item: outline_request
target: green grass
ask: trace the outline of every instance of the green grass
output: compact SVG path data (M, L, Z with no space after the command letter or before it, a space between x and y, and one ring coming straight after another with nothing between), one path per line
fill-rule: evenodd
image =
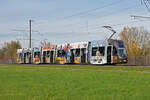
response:
M68 65L7 65L3 64L1 65L0 66L0 100L149 100L150 98L150 67L122 67L116 66L118 67L112 66L94 66L86 65L88 66L74 65L76 66Z

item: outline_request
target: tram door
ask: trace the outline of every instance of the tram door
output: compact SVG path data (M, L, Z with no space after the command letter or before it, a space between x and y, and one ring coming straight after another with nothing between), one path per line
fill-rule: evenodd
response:
M112 46L108 46L107 49L107 63L110 64L111 64L111 60L113 59L111 59L112 53Z
M81 63L86 63L86 48L82 48L81 51Z
M46 63L46 51L44 51L43 54L43 63Z
M53 63L54 59L54 51L50 51L50 63Z
M47 51L46 54L46 58L45 56L46 60L46 63L50 63L50 51Z
M28 54L29 58L28 57L29 60L30 65L32 63L31 59L32 61L31 53Z
M30 56L28 51L26 54L26 63L30 63Z
M73 63L74 63L74 49L71 49L71 53L70 62Z
M26 53L24 53L24 64L26 64L26 57L27 57Z

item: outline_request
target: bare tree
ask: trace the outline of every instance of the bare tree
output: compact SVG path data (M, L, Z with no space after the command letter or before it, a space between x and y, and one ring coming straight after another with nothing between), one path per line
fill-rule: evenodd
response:
M124 27L123 31L120 33L120 37L123 41L124 40L127 50L129 56L146 56L150 55L149 51L150 45L149 47L150 43L150 37L148 31L146 31L143 27L137 28L139 27L134 27L128 28L130 27Z
M21 48L21 46L19 42L20 41L13 41L5 43L4 42L4 46L3 46L1 50L0 48L0 58L2 59L11 60L12 63L16 63L15 62L16 53L17 49Z

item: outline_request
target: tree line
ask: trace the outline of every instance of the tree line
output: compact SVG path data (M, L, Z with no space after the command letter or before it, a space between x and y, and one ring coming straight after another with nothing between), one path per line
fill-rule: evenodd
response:
M124 27L121 33L120 34L120 39L122 39L124 41L127 51L128 56L150 56L150 33L142 27L138 28L140 27L134 27L128 28L130 27Z
M6 61L11 60L12 63L15 63L15 61L17 49L20 49L21 47L21 43L20 45L19 41L10 41L12 42L3 43L5 44L1 47L0 52L0 60L8 62ZM2 63L3 63L3 62L2 61Z

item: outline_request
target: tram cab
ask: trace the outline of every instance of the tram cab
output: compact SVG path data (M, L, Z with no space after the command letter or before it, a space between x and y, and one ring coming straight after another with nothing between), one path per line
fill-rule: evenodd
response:
M123 41L121 40L116 40L111 39L107 40L104 41L102 40L97 40L91 41L89 45L90 45L89 51L90 53L90 63L93 64L114 64L123 63L127 63L127 55L125 46Z
M110 62L115 64L120 63L127 63L128 61L127 53L126 50L123 40L116 40L110 39L109 41L108 39L108 44L111 45L112 45L112 48L111 52L112 50L112 55L111 59L112 61Z

